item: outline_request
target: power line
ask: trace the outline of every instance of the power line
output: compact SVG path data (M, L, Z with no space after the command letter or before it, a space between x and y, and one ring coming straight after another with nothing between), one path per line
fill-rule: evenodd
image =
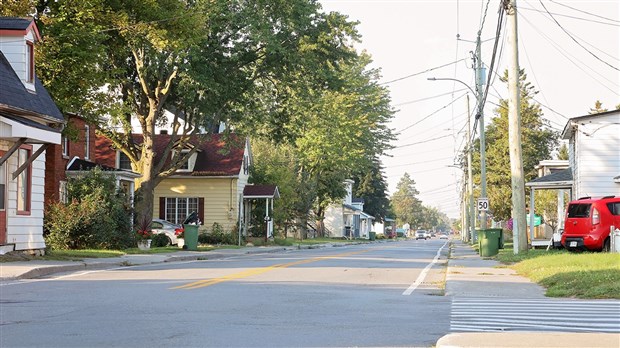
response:
M558 52L579 69L587 75L597 82L603 87L615 94L618 94L617 90L613 90L593 76L579 65L574 60L569 57L570 53L567 52L565 53L563 48L558 46L555 42L539 29L526 17L520 12L517 12L521 19L525 20L534 30L551 44ZM615 83L591 68L590 66L585 64L577 58L573 56L573 58L583 65L588 67L590 69L596 74L607 81L615 85Z
M619 24L609 23L590 19L579 17L568 15L556 13L552 13L552 14L557 16L569 18L579 20L595 23L606 25L615 26L620 26ZM526 10L533 11L541 13L545 13L546 12L538 9L520 6L518 10Z
M458 92L466 90L465 88L461 89L456 91L444 93L437 95L414 100L395 104L392 106L399 106L411 104L436 98L448 95L453 94L456 92Z
M396 132L397 133L401 133L410 128L418 124L432 116L436 114L442 110L446 108L467 94L467 93L464 94L454 99L449 103L440 108L428 115L416 122Z
M398 146L395 146L395 148L401 148L416 145L422 144L437 140L452 136L450 133L449 135L445 135L443 136L432 138L417 142L407 144Z
M379 83L379 85L384 85L399 81L416 76L432 71L438 69L466 60L468 58L463 58L450 63L449 63L422 71L392 80L385 82Z
M425 161L413 162L405 164L402 164L390 166L386 166L385 168L393 168L405 166L421 164L428 163L436 162L441 161L452 158L451 156L449 157L448 157L436 159Z
M584 46L571 35L555 18L548 10L544 4L541 0L539 0L540 3L547 12L558 26L576 43L585 50L598 60L614 69L618 71L620 71L620 69L610 64L603 60Z
M609 18L585 11L563 4L553 0L549 0L552 2L558 5L560 5L571 9L579 12L583 13L600 18L611 21L620 23L620 20L617 20Z

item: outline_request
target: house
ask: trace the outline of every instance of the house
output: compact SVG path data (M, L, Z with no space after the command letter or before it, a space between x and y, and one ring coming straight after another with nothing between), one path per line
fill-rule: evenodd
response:
M562 138L569 141L569 159L568 164L557 161L542 161L537 168L540 174L545 174L525 184L531 189L530 200L530 207L534 207L534 191L542 189L555 189L558 193L558 229L563 227L565 199L565 192L569 192L567 199L572 200L582 197L599 197L611 195L620 196L620 146L620 110L615 110L595 114L576 117L569 119L562 133ZM532 245L536 246L535 223L535 217L533 214L527 222L530 228ZM558 243L559 231L554 231L554 243ZM541 233L540 238L548 238L549 232Z
M36 254L44 253L43 225L46 157L45 151L51 144L61 144L61 130L65 122L62 114L35 74L35 57L34 46L40 37L37 27L32 19L8 17L0 17L0 253L12 250L25 251Z
M193 136L185 145L177 144L168 158L161 158L161 155L156 155L155 161L169 163L176 154L183 154L196 147L196 151L185 165L159 183L154 191L154 218L159 218L175 223L182 223L188 214L196 210L203 229L209 230L215 222L226 232L238 231L238 224L243 214L243 191L248 181L250 168L252 160L249 139L243 139L232 134L227 137L221 133L203 136ZM130 162L122 152L113 148L110 141L103 137L97 137L97 163L111 167L123 169L130 168ZM166 134L156 134L154 138L154 150L156 154L163 154L163 149L173 140L172 135ZM142 139L137 134L133 139L138 142Z
M569 160L573 183L572 199L587 196L591 197L613 195L620 196L620 183L617 179L620 174L620 110L616 110L571 118L567 123L562 133L562 138L569 141Z
M344 182L346 194L341 203L332 204L326 208L323 223L324 227L331 237L340 238L338 237L357 238L369 238L369 233L372 229L374 217L364 212L363 211L364 200L360 198L353 198L352 195L353 180L348 179Z

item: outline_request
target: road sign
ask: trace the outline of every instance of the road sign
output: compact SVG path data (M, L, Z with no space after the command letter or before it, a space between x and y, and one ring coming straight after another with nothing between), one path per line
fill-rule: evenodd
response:
M489 209L489 203L488 198L478 198L477 201L477 209L480 211L488 211Z

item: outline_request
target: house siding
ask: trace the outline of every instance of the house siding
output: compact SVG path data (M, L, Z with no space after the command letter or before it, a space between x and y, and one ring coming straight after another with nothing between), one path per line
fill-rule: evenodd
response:
M574 154L571 158L571 165L573 166L575 198L587 196L596 197L611 195L620 195L620 184L613 182L613 178L620 174L620 152L619 148L620 140L620 112L610 115L593 117L580 121L578 127L571 140L571 146L574 150Z
M194 178L168 178L162 181L155 189L155 193L154 218L158 217L160 197L200 197L204 198L204 218L203 225L199 229L211 231L212 224L216 222L221 225L225 232L236 231L236 226L238 218L239 197L238 182L238 178L218 178L196 177Z
M331 237L339 238L344 236L345 225L344 224L344 212L343 208L335 205L332 205L326 209L323 223L325 227L329 232Z
M12 173L17 170L17 154L15 153L6 162L8 170L7 175L9 180L7 190L7 207L6 211L7 217L7 243L15 243L15 250L21 250L44 249L45 245L43 234L44 200L45 168L45 158L44 154L38 157L32 164L31 196L30 215L17 215L17 180L12 180ZM41 145L34 145L32 151L36 152ZM8 146L3 146L3 150L8 150Z
M8 61L10 62L11 66L26 88L34 91L34 84L27 82L27 73L28 51L26 42L34 42L34 37L32 31L28 31L26 35L4 36L0 37L0 49Z

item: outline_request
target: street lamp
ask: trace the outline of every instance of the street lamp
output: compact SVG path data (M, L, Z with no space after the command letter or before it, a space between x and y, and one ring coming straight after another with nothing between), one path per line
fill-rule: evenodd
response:
M452 78L441 78L431 77L426 80L435 81L455 81L467 87L477 98L478 110L476 117L480 125L480 136L481 188L481 197L486 198L486 180L485 141L485 137L483 117L482 93L477 93L466 83L460 80ZM468 130L467 134L468 140L468 149L467 153L468 169L468 186L470 205L470 215L472 218L471 222L475 222L473 195L472 162L472 140L470 134L470 122L469 97L467 98L468 118ZM481 211L481 219L480 226L482 229L486 229L486 211ZM475 223L473 223L472 230L472 238L475 227ZM477 90L481 91L481 86L477 86Z

